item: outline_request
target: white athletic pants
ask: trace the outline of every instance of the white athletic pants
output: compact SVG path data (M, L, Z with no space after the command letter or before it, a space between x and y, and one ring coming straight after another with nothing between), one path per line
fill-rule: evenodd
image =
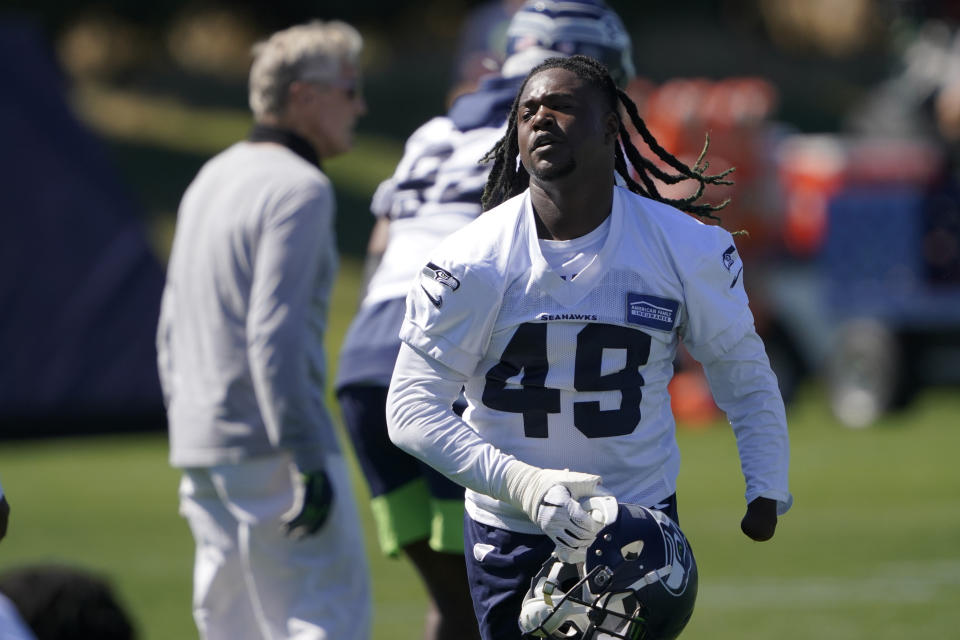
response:
M326 463L334 488L335 502L329 520L318 534L296 541L286 538L280 525L302 491L302 484L288 456L281 454L235 464L185 470L180 487L180 513L187 519L196 542L193 603L194 619L204 640L368 640L370 633L371 610L369 576L363 538L346 464L341 456L328 456Z

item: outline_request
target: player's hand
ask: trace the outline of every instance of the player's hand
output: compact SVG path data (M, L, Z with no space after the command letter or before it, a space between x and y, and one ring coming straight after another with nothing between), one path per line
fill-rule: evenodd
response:
M769 498L759 497L749 503L746 513L741 522L741 529L747 536L756 541L766 541L773 537L777 522L777 504L775 500Z
M0 496L0 541L5 537L7 531L10 508L5 496Z
M509 464L504 473L506 499L511 503L521 508L557 545L557 552L563 562L575 562L585 551L603 525L595 520L579 503L581 499L608 494L600 485L601 478L597 475L566 470L545 469L530 465L514 459Z
M326 522L330 514L334 499L333 488L328 475L325 470L321 469L316 471L301 474L304 485L304 494L302 507L296 515L284 524L284 532L290 537L298 539L315 534L321 529Z
M597 534L605 525L584 509L577 500L573 498L569 489L561 484L555 484L546 492L539 505L536 522L543 531L556 544L556 554L561 561L567 563L585 562L587 549L593 542Z

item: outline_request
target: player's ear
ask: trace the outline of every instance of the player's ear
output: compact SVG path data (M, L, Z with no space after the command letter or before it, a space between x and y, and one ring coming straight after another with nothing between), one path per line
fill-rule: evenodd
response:
M310 103L314 96L310 90L310 86L306 83L299 81L294 81L289 86L287 90L288 105L301 102Z
M610 143L615 142L619 133L620 123L619 117L615 111L609 111L606 115L604 121L605 142Z
M299 81L293 81L287 89L287 99L283 111L283 116L287 127L298 128L303 118L316 111L319 98L317 91L310 83Z

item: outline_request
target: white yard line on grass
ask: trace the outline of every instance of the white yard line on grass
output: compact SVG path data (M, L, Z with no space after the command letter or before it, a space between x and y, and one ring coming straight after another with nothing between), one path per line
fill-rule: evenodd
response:
M830 576L778 579L760 578L746 584L742 581L704 579L702 575L697 607L719 609L754 609L761 606L777 609L795 609L813 606L843 606L853 603L922 603L948 597L943 591L960 587L960 560L953 558L915 563L890 563L877 565L868 575L846 577Z

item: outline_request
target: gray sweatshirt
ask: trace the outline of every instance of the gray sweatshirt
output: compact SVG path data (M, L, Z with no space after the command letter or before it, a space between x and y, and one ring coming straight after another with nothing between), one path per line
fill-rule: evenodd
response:
M326 362L323 344L330 292L338 263L333 225L335 202L330 180L314 165L279 144L239 142L207 162L189 187L181 202L163 297L157 339L159 373L168 413L172 466L201 467L234 462L283 450L291 452L302 472L321 468L324 454L338 450L331 420L324 405Z

